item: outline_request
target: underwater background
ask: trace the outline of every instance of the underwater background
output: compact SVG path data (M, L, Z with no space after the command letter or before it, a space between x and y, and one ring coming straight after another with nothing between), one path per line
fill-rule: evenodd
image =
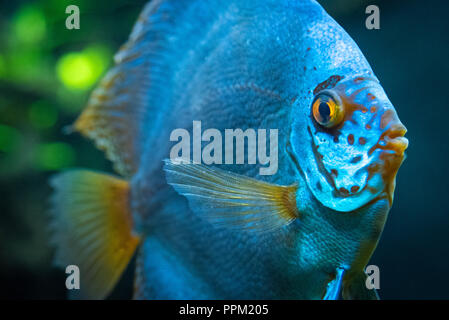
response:
M0 1L0 299L65 299L65 272L52 266L53 249L48 245L48 199L51 191L47 179L57 171L70 167L82 167L112 172L111 165L92 143L76 134L63 135L64 126L71 124L84 106L91 90L112 63L112 55L127 38L136 19L146 1L101 0L38 0L34 1ZM449 2L445 0L322 0L319 1L353 38L365 55L408 130L407 137L410 142L406 159L398 174L394 203L377 249L369 263L380 267L380 298L385 299L449 299L449 208L449 80ZM131 298L134 266L132 262L112 295L112 299ZM66 30L65 25L65 8L70 4L78 5L81 12L81 30ZM367 30L365 26L365 9L370 3L380 7L380 30Z

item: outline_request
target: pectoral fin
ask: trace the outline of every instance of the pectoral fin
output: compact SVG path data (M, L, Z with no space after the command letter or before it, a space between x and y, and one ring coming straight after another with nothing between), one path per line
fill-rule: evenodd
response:
M198 214L206 216L210 221L218 225L255 231L270 231L287 225L298 217L296 202L297 185L281 186L260 181L241 175L204 165L188 163L176 163L166 159L164 169L166 173L167 182L174 187L177 192L188 199L191 209Z

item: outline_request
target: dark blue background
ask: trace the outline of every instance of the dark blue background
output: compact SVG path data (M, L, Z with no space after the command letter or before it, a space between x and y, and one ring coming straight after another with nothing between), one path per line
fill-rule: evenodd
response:
M448 150L449 92L447 77L449 73L449 2L444 0L373 1L355 0L321 0L322 4L356 41L369 61L408 130L407 136L410 141L407 158L399 172L394 204L378 247L370 263L379 265L381 276L381 299L448 299L449 277L449 211L447 207L449 196ZM12 155L0 151L0 297L12 299L29 298L65 298L65 273L51 266L52 251L48 244L46 207L50 190L47 184L48 177L55 171L30 166L16 172L8 172L9 165L27 156L23 153ZM63 29L65 14L60 10L52 10L52 0L33 1L44 8L50 22L51 42L59 42L41 58L52 61L63 53L81 48L86 44L105 43L114 51L126 40L133 24L145 1L67 1L67 4L79 4L82 12L82 29L74 33ZM72 122L79 110L72 112L61 111L53 128L42 130L30 130L26 120L26 108L37 99L47 99L62 109L62 103L53 87L44 92L33 90L34 86L0 76L0 124L6 124L31 135L30 141L62 141L74 147L76 157L73 166L110 170L110 165L92 145L78 136L63 136L60 128ZM7 43L7 25L27 1L2 2L0 13L0 54L10 47ZM367 30L365 26L365 6L376 3L381 9L381 30ZM111 298L130 298L132 293L133 264L131 264ZM85 104L89 90L79 95L79 109Z

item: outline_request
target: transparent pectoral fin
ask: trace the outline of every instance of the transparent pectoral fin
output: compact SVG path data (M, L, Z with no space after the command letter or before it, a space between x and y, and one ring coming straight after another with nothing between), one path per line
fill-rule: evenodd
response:
M204 216L214 224L234 228L255 231L269 231L277 229L289 224L298 217L296 205L296 185L286 186L280 186L201 164L183 163L166 160L164 168L166 175L167 181L179 194L183 195L188 199L190 207L195 213Z

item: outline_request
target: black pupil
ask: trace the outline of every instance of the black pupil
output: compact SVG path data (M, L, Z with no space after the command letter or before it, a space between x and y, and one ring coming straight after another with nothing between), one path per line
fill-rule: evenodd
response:
M319 113L321 117L323 122L325 123L329 121L330 112L331 112L329 107L327 103L325 102L321 102L319 106Z

